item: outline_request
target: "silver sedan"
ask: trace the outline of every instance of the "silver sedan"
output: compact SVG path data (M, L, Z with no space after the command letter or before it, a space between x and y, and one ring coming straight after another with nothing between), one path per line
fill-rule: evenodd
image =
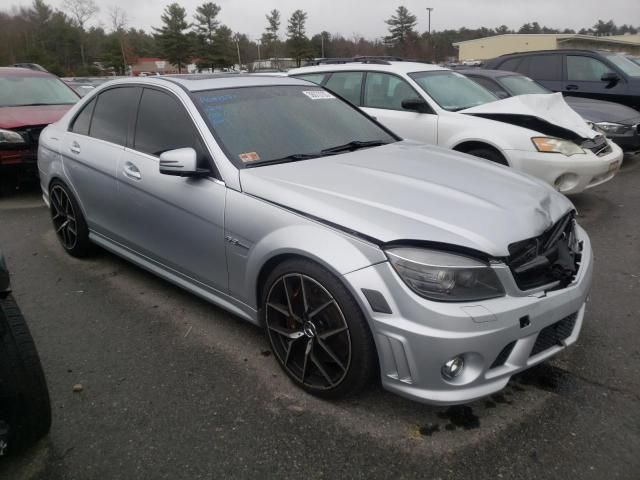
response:
M295 384L316 395L335 398L355 393L378 376L386 389L422 402L450 404L467 402L503 389L512 375L554 355L579 337L592 275L592 254L588 236L576 223L572 203L543 183L508 169L458 153L403 140L339 98L312 83L290 78L221 75L202 77L162 77L113 81L90 93L58 122L46 128L40 138L38 161L44 201L50 206L53 226L65 251L77 257L87 256L97 244L265 329L276 359Z

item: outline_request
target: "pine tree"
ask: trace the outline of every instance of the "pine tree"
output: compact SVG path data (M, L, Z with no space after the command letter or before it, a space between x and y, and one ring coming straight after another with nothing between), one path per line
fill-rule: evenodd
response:
M198 46L197 51L199 58L198 66L214 69L215 63L214 40L220 24L217 17L222 8L215 3L209 2L201 5L196 8L196 13L194 16L194 31L198 40Z
M417 24L417 20L416 16L411 14L405 6L399 6L396 11L396 14L384 22L389 26L388 30L390 34L389 36L385 37L385 42L392 47L401 47L405 45L409 39L414 38L416 35L415 28Z
M268 24L261 38L261 43L263 47L263 52L266 57L272 56L276 56L277 54L279 39L278 35L281 22L280 12L276 9L267 14L266 17Z
M160 28L153 28L156 32L156 38L164 59L178 66L178 71L181 72L184 65L189 61L192 56L193 50L193 37L186 32L191 27L186 18L186 10L177 3L172 3L166 7L161 17L161 19L164 25Z
M300 67L302 59L309 55L309 41L306 35L306 27L307 13L301 10L294 11L289 20L287 30L289 53L296 61L297 66Z

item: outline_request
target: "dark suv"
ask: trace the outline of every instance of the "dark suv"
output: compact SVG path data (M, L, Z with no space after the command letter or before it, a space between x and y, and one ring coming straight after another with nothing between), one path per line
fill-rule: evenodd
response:
M554 92L562 92L566 95L593 98L621 103L640 111L640 66L623 54L594 50L583 50L567 49L561 50L537 51L504 55L486 62L483 68L513 71L532 78Z

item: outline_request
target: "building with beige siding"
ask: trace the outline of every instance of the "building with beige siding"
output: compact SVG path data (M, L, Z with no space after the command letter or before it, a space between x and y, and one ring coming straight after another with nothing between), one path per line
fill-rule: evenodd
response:
M477 60L486 60L510 53L543 50L550 50L570 48L581 49L596 49L627 53L640 57L640 35L604 36L600 37L591 35L571 34L505 34L495 36L453 43L458 50L458 57L460 61Z

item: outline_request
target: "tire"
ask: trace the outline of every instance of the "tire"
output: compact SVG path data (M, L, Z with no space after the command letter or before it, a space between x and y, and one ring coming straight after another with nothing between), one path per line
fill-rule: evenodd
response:
M85 219L78 203L74 196L66 185L58 180L54 180L51 184L49 197L50 201L50 211L54 229L62 246L69 255L79 258L87 257L94 253L95 247L89 238L89 230Z
M464 152L470 155L482 158L505 166L509 166L509 165L505 158L498 152L488 148L477 148Z
M370 383L377 371L377 356L371 332L360 307L340 279L318 264L305 259L293 259L281 263L269 275L264 285L261 301L261 318L274 355L281 367L295 384L311 394L325 398L340 399L357 393Z
M28 327L19 309L11 295L0 299L0 443L6 442L6 453L10 453L30 446L49 432L51 424L51 412L49 395L45 378L37 351Z

